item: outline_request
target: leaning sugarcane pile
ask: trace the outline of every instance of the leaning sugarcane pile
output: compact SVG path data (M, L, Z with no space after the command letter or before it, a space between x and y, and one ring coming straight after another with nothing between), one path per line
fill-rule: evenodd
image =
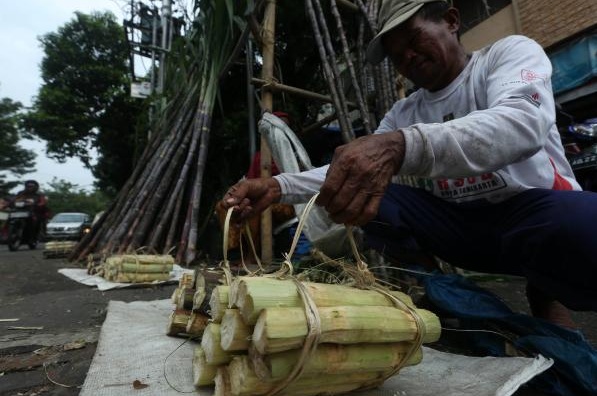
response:
M77 243L78 242L72 241L49 241L45 243L43 253L42 253L44 258L56 258L67 257L73 250Z
M200 269L190 272L184 272L180 279L178 287L174 291L171 298L174 305L174 309L170 315L167 327L166 333L171 336L194 337L201 336L210 319L209 312L209 299L215 284L219 283L222 275L221 271L205 269Z
M200 346L195 351L193 362L194 382L196 386L215 384L215 395L256 395L267 394L278 388L285 389L279 394L298 395L336 394L356 389L378 385L402 367L419 363L422 357L420 342L434 342L440 337L439 319L431 312L416 308L408 296L397 291L362 290L343 285L334 285L274 279L269 277L239 277L229 286L217 286L211 295L210 304L212 320L205 328ZM312 301L309 309L304 309L304 291ZM316 325L311 324L313 317L317 318Z
M196 0L197 21L185 38L187 43L182 50L173 48L169 55L181 63L172 62L167 70L167 93L173 93L152 127L151 138L133 173L112 205L70 256L71 260L83 261L90 254L123 253L143 246L162 253L175 249L177 262L190 264L196 257L200 226L199 212L211 125L211 117L219 81L227 74L228 66L236 60L249 35L249 25L254 33L259 31L255 24L266 1L239 2ZM386 61L379 66L367 66L363 56L367 41L377 30L377 12L380 0L330 1L329 8L322 6L321 0L305 0L307 18L311 23L316 44L313 49L318 51L321 61L321 70L328 86L334 109L330 121L337 117L345 141L353 140L354 135L351 119L355 108L367 134L375 129L377 122L398 96L397 75ZM267 82L263 89L271 89L284 71L279 71L279 75ZM342 25L348 20L355 21L358 30ZM264 46L268 44L255 34L253 39Z
M106 258L103 264L103 277L112 282L125 283L146 283L169 280L174 266L174 258L169 255L131 254L123 254L121 255L113 255Z
M221 75L243 47L248 33L243 15L251 13L253 2L239 2L198 0L196 6L198 24L194 23L186 38L185 45L169 53L170 59L167 70L168 91L171 95L152 129L151 138L133 173L111 206L77 247L71 256L70 260L83 261L91 253L101 254L107 252L121 254L144 247L150 251L169 252L175 247L177 262L191 263L197 255L197 247L200 225L199 210L210 135L211 117Z

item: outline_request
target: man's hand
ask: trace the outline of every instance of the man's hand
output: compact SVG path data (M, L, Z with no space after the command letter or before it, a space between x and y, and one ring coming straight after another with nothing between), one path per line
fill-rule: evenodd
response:
M229 189L221 201L224 210L234 206L234 215L237 220L241 221L254 214L257 214L261 212L272 204L279 201L281 196L281 191L278 182L273 178L259 178L255 179L244 179L231 187Z
M327 210L332 220L338 223L357 225L365 224L376 216L383 195L393 175L397 173L402 164L405 148L404 137L401 131L370 135L355 140L336 149L325 180L316 203Z

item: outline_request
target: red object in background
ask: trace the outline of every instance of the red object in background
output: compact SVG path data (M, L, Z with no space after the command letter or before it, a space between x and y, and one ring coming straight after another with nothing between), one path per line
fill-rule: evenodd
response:
M259 178L260 176L260 166L261 158L260 151L257 151L254 156L251 164L246 176L248 179ZM271 172L272 176L281 173L273 160L272 159L271 166Z

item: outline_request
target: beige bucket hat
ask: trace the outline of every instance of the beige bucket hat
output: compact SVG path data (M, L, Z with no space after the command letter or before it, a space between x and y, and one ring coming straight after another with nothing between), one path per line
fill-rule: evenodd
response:
M377 35L372 39L368 45L366 53L367 60L372 64L376 64L382 61L386 57L382 44L382 37L391 30L395 28L410 18L426 3L438 1L447 1L445 0L382 0L382 4L379 11L379 25L381 28Z

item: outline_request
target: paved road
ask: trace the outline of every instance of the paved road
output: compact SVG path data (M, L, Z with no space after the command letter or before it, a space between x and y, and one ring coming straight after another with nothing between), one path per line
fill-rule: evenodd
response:
M164 299L170 297L176 285L169 285L161 287L113 290L104 292L79 284L58 273L57 269L77 266L62 259L43 259L41 248L31 251L23 247L19 252L9 252L5 244L0 246L0 319L19 319L14 322L0 321L0 395L35 395L42 391L52 395L77 395L82 384L94 353L101 326L105 317L106 308L109 300L131 301ZM42 328L37 330L10 330L9 326ZM48 378L65 385L74 386L69 388L53 384Z

